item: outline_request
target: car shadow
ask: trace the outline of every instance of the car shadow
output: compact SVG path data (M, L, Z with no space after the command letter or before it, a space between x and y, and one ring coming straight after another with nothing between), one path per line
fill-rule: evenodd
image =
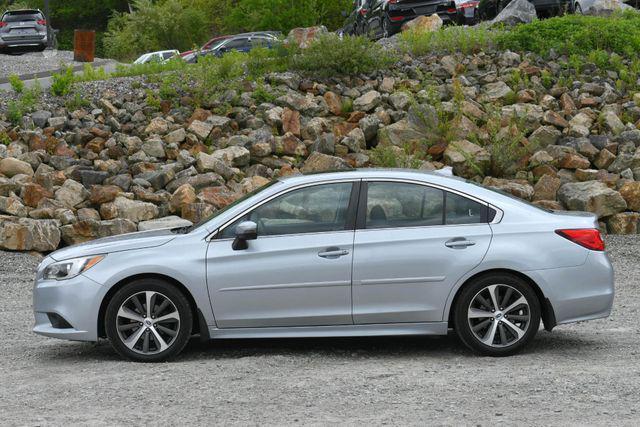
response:
M410 336L323 338L249 339L222 339L204 342L194 337L178 357L174 359L174 363L196 361L213 360L217 361L256 357L282 356L305 357L315 356L351 360L375 358L404 358L439 359L466 358L477 359L477 356L463 345L454 333L450 333L446 336ZM551 334L541 330L536 338L519 356L550 357L560 355L578 354L583 357L611 346L603 336L583 335L575 331L555 331ZM118 362L122 361L105 339L97 343L63 343L47 346L47 350L39 354L43 360L76 363L80 361L91 361Z

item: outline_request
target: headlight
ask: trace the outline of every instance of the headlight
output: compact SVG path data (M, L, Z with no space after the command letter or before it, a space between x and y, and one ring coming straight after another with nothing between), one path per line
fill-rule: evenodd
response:
M88 270L105 258L105 255L98 255L96 256L84 257L67 260L54 263L46 267L43 273L43 280L63 280L70 279Z

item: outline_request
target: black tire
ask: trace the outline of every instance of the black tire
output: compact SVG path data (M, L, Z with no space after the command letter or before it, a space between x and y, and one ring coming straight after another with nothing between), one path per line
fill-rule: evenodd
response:
M454 311L454 324L457 335L464 344L478 354L495 357L508 356L516 353L526 346L535 336L540 326L541 312L540 305L536 293L527 282L516 276L504 273L506 274L490 274L480 277L464 287L458 297ZM526 314L528 318L521 337L509 345L507 339L503 345L494 341L503 339L497 331L498 327L505 331L505 338L510 338L516 339L516 335L511 328L498 321L502 317L477 319L470 319L469 309L473 308L472 303L477 304L477 295L483 296L482 292L490 292L486 289L492 285L498 285L498 300L502 299L499 292L503 291L502 298L507 298L511 301L516 298L518 292L526 299L527 307L521 304L522 310L515 313L516 309L510 310L514 317L527 317L521 314ZM478 334L472 330L471 321L477 321L476 326L488 320L487 328L493 327L497 321L491 340L493 345L484 344L477 335L481 333L483 329L479 330ZM500 310L507 307L499 307L495 316L503 316ZM502 320L506 322L507 314L505 310ZM489 337L488 329L484 337ZM487 301L489 305L493 305L491 301ZM509 292L508 288L514 289ZM508 290L510 296L506 295Z
M183 350L190 338L192 332L193 314L189 302L183 293L173 285L161 280L153 279L140 279L129 283L115 293L109 302L105 315L105 326L106 334L114 350L123 357L138 362L161 362L169 360L176 356ZM175 308L179 316L178 325L175 326L175 335L168 344L168 348L164 350L145 354L139 348L137 352L124 344L124 339L118 331L118 325L123 319L117 315L122 305L134 296L148 291L160 294L160 298L167 298L172 305L171 309ZM150 324L146 331L141 333L151 335L151 342L159 343L149 331ZM140 330L146 326L141 323ZM158 345L151 343L156 347Z

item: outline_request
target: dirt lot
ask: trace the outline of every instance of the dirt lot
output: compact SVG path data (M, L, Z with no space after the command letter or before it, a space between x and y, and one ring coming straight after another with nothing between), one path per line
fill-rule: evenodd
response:
M607 240L617 275L617 294L613 315L609 319L560 327L550 334L542 331L527 352L517 356L499 359L474 357L452 336L440 338L327 339L222 341L205 344L192 342L176 362L157 365L142 365L121 361L104 341L98 345L54 340L32 334L31 293L32 271L38 259L22 254L0 253L0 293L3 303L0 312L0 421L1 425L126 424L172 425L177 424L325 424L329 423L374 424L458 424L489 425L499 422L522 425L610 424L633 425L640 424L640 264L640 239L636 237L612 237Z

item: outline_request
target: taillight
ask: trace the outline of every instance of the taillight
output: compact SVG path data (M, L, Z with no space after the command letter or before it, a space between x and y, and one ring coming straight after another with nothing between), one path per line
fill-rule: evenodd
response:
M7 26L7 23L4 22L0 22L0 28Z
M360 12L360 14L363 16L367 14L365 13L369 12L365 9L361 9Z
M571 241L588 249L596 251L604 251L605 245L600 233L598 229L562 229L554 231L559 235Z
M454 8L450 8L446 10L448 11L446 12L451 13L456 13L456 9Z
M42 19L41 20L37 20L37 24L42 26L46 26L46 20Z
M394 17L389 17L390 20L396 22L401 21L405 18L402 16L396 16Z

